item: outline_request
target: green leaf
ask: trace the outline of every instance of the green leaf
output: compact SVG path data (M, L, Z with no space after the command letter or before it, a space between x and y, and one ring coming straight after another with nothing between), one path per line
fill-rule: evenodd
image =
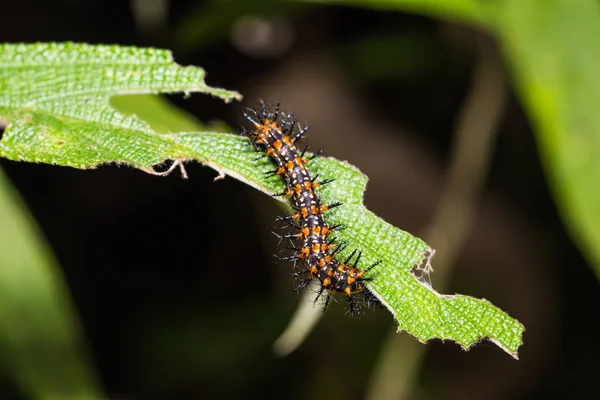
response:
M83 90L86 99L96 98L94 87L80 86L66 97L55 98L49 103L40 101L34 91L23 94L13 90L11 96L0 92L0 99L21 98L20 107L28 107L26 111L13 111L7 118L11 124L0 144L0 149L13 157L24 149L37 156L34 160L84 168L110 162L126 163L150 172L153 165L167 159L198 160L224 174L234 177L266 193L280 193L283 189L282 179L265 178L265 172L274 168L268 159L259 163L247 140L239 136L219 133L181 133L157 134L137 118L123 116L107 109L107 99L110 93L121 93L127 83L119 81L122 85L103 90L104 96L93 104L101 103L104 114L109 116L98 121L98 113L82 121L80 116L89 114L89 101L82 105L73 99ZM413 275L412 271L417 265L417 270L427 267L431 250L423 241L386 223L365 208L362 202L367 178L351 165L331 158L318 158L311 162L310 169L324 178L336 177L334 182L319 189L325 204L341 201L345 206L331 210L326 216L330 225L340 223L348 228L338 233L339 240L347 240L363 251L363 260L368 264L382 259L382 265L377 268L370 286L396 318L400 329L405 330L422 341L436 338L453 340L466 348L486 337L515 357L522 340L523 326L486 301L463 296L440 295ZM150 91L147 86L171 90L192 91L197 80L164 87L151 79L140 83L138 74L127 72L130 64L121 73L124 81L132 78L139 92ZM20 84L25 88L33 85L32 76L25 74L13 82L12 74L0 75L8 87ZM53 110L66 110L62 103L66 101L68 105L79 104L77 116L57 114ZM81 82L93 82L97 70L81 72ZM163 79L170 78L169 74L158 74ZM28 132L33 127L40 127L34 132ZM37 110L40 104L44 105L42 111ZM180 67L170 66L180 72ZM110 68L104 65L100 71ZM64 90L71 88L65 84Z
M70 302L68 291L61 277L53 256L41 238L34 222L23 207L21 201L0 169L0 260L0 341L2 345L3 364L9 366L20 386L23 393L37 399L103 399L87 357L80 327L74 307Z
M185 157L185 150L158 135L144 122L134 116L125 117L109 107L110 95L125 94L171 92L200 92L210 94L227 101L242 98L238 93L209 87L204 82L205 71L197 67L183 67L174 63L170 52L156 49L112 46L98 46L70 43L35 44L0 45L0 113L9 123L0 145L0 155L10 159L70 166L78 168L91 168L106 162L124 163L149 171L151 167L167 158L178 159Z
M453 340L466 349L484 338L488 338L516 358L518 348L522 342L523 325L500 310L487 301L460 295L440 295L423 280L414 276L428 269L432 250L425 242L387 223L365 208L363 200L367 179L358 169L346 163L329 158L312 161L310 168L323 177L336 177L335 181L320 189L320 194L325 202L341 201L344 205L328 212L327 219L330 224L342 224L348 228L336 234L340 240L354 244L362 250L365 266L382 259L382 264L375 269L370 287L395 317L399 330L407 331L421 341L427 341L434 338Z

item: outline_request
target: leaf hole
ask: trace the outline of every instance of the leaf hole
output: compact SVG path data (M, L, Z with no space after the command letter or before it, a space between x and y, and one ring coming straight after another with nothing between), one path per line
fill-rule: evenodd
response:
M432 267L431 262L435 254L435 250L431 248L428 248L423 252L421 261L417 264L414 264L411 270L412 274L421 282L427 284L431 287L431 278L430 276L433 271Z

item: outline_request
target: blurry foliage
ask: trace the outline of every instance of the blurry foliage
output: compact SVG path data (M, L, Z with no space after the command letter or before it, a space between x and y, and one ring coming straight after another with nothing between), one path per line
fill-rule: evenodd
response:
M0 372L9 373L15 377L23 394L38 399L102 399L93 371L89 366L84 342L80 334L79 322L70 303L70 296L51 252L40 237L34 222L2 171L0 171L0 340L4 371Z
M284 11L289 12L300 7L299 4L290 1L272 0L233 0L225 2L212 1L192 10L177 26L175 36L175 43L177 54L201 45L205 45L219 39L229 33L232 24L238 21L240 17L247 15L259 15L267 17L272 17Z
M354 74L360 82L370 83L379 82L384 83L388 80L400 77L406 79L417 79L421 77L431 75L440 65L441 54L444 50L433 35L420 32L405 32L401 35L392 35L386 31L359 36L357 41L345 46L339 50L341 60L350 73ZM361 57L355 57L358 53Z

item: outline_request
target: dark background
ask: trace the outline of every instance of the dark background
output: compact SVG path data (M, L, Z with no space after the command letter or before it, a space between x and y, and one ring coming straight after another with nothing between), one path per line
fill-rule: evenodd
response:
M278 241L269 234L279 209L271 199L230 178L213 183L216 172L195 163L186 166L190 180L182 180L177 173L161 179L127 167L107 166L89 171L0 160L40 225L61 264L83 324L102 385L111 398L136 399L253 398L364 398L386 336L395 323L385 310L372 311L358 320L346 318L344 305L334 304L304 344L287 358L275 357L271 345L287 325L297 303L289 266L273 261ZM456 117L467 93L476 57L475 42L494 47L494 40L471 28L408 14L343 7L256 2L234 2L221 8L194 1L173 1L158 23L147 26L135 20L129 1L71 0L37 1L3 1L0 34L1 42L70 41L164 47L173 49L177 63L202 66L208 73L207 84L239 91L246 97L242 105L254 105L259 98L278 102L310 123L309 142L330 155L357 165L370 179L365 204L388 222L419 236L429 224L444 186ZM500 126L476 222L444 292L485 297L524 323L527 329L517 362L487 341L466 353L453 343L431 342L408 398L583 398L593 396L600 349L595 333L600 319L598 282L565 231L548 189L531 129L515 95L511 92ZM242 104L227 104L199 94L187 99L177 95L168 98L203 121L223 120L236 130L241 123ZM274 30L245 47L234 34L251 15ZM0 382L1 398L24 398L7 377Z

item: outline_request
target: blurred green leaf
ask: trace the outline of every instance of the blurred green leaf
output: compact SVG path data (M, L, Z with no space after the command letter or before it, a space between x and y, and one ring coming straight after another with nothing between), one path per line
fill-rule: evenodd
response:
M124 115L133 115L145 121L154 132L163 133L203 130L202 124L191 115L185 112L159 96L142 94L143 95L136 95L114 96L110 98L110 105Z
M497 33L502 41L508 61L512 69L517 88L528 114L533 122L545 168L562 215L573 237L595 269L596 276L600 280L600 188L597 184L600 180L600 114L597 109L600 102L600 3L592 0L571 1L567 0L528 1L506 0L497 21Z
M234 135L207 132L157 134L146 123L134 117L124 117L108 107L110 93L164 91L204 91L229 99L237 94L207 87L202 83L203 71L190 67L184 69L173 64L168 53L149 49L102 47L69 44L65 45L49 45L40 53L40 45L19 47L26 53L35 49L34 56L22 57L17 47L11 48L12 56L3 58L7 67L3 74L0 61L0 81L5 86L0 95L0 106L4 103L9 126L0 144L0 149L10 158L87 168L106 162L125 163L152 173L152 166L166 159L198 160L224 174L234 177L269 194L283 191L283 180L266 177L265 172L274 169L270 161L257 162L247 139ZM486 301L463 296L441 295L412 275L413 268L428 269L430 248L421 240L386 223L364 207L363 199L367 178L351 165L331 158L318 158L311 162L311 170L323 177L336 177L335 181L319 190L325 204L341 201L345 206L331 210L326 217L331 225L341 224L348 228L336 234L339 239L360 245L365 264L383 260L369 286L395 317L399 326L422 341L437 338L454 340L466 349L483 338L488 338L514 357L522 341L523 325ZM53 60L58 60L59 70L53 72ZM31 90L36 84L43 90ZM129 112L143 114L130 107ZM88 60L80 65L75 60ZM24 57L26 62L14 62ZM40 70L36 69L37 65L46 67Z
M84 343L74 307L70 303L69 294L52 255L41 238L34 221L23 207L23 203L0 170L0 337L2 357L21 387L22 392L35 399L98 399L103 398L88 360Z
M471 0L296 0L302 2L330 4L352 5L384 10L396 10L416 13L468 23L479 24L485 21L488 15L487 10L502 0L493 1Z
M205 125L199 121L191 114L179 108L169 101L161 96L146 94L140 95L134 95L114 96L110 98L110 105L125 116L133 115L141 119L148 124L153 131L160 133L180 132L189 131L206 131L226 133L232 130L222 121L217 120Z

